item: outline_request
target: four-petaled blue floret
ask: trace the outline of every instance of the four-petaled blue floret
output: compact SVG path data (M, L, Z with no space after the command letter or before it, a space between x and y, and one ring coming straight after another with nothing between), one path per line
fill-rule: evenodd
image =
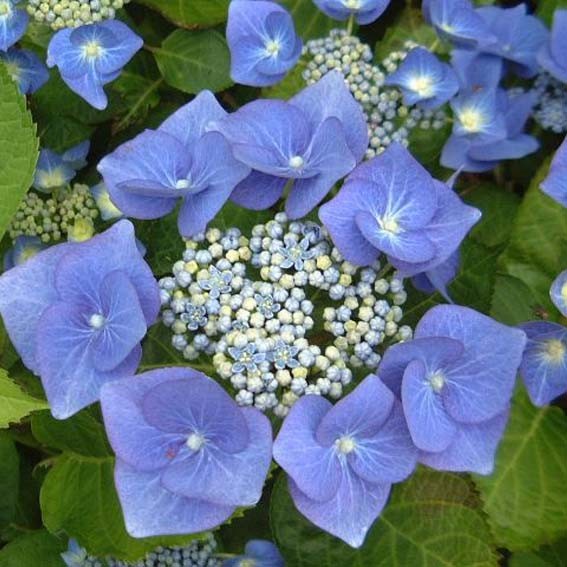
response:
M6 51L20 39L25 33L28 23L29 18L24 6L18 6L21 0L0 0L0 51Z
M49 80L49 71L45 65L36 54L31 51L23 49L10 48L5 52L0 51L0 61L3 61L12 79L17 82L19 89L22 94L32 94L44 85Z

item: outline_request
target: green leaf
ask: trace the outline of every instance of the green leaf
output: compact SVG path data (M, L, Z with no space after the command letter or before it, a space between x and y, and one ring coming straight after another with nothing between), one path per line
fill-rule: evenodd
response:
M44 530L38 530L38 531L27 533L19 537L0 550L0 567L64 567L65 565L61 557L61 553L67 549L67 544Z
M543 2L538 2L537 12L538 16L542 19L549 25L551 25L553 18L554 11L558 9L563 9L567 8L567 0L546 0Z
M282 3L292 15L298 35L305 40L326 37L331 30L341 26L336 21L328 17L319 10L311 0L282 0Z
M99 557L111 556L130 561L138 560L159 545L182 545L191 540L193 536L168 537L135 539L126 532L121 509L114 485L114 458L110 456L102 458L87 457L74 454L65 454L57 459L54 466L47 475L41 490L40 502L45 526L54 534L64 530L71 537L75 538L92 554Z
M18 452L14 442L7 433L0 431L0 493L2 496L0 499L0 530L9 525L15 518L18 499L20 475L19 467L20 463Z
M40 412L33 415L31 421L33 435L42 445L62 451L67 451L80 455L104 458L110 456L111 452L102 423L93 417L88 410L84 410L63 421L54 419L49 412Z
M531 290L520 280L511 276L497 274L495 280L494 290L490 315L494 318L503 323L509 325L516 325L529 320L538 318L538 304Z
M30 112L27 110L25 97L20 94L17 86L8 75L4 64L0 64L0 240L3 235L24 196L31 185L38 156L38 140Z
M567 555L567 539L562 539L551 545L543 547L536 551L524 553L516 553L512 555L509 564L510 567L565 567Z
M228 12L228 6L231 0L137 0L141 3L157 11L180 27L188 27L201 26L206 27L215 25L226 21Z
M15 382L11 380L3 369L0 369L0 428L6 428L9 424L18 422L31 413L35 411L44 409L48 407L47 402L32 397L23 391Z
M476 476L475 481L481 493L485 511L488 515L492 530L498 544L513 551L533 548L551 541L567 534L567 434L567 421L561 411L554 407L537 408L533 406L523 388L518 391L513 403L509 426L498 450L494 474L486 477Z
M283 80L275 85L262 89L262 98L271 98L287 100L289 99L307 86L302 74L306 66L304 62L300 60L296 66L291 70Z
M408 481L395 487L391 498L386 508L369 533L365 543L360 549L354 550L339 540L319 530L297 512L289 495L283 473L277 481L271 503L271 524L277 542L288 564L294 567L334 567L338 566L369 567L448 567L455 566L496 567L498 562L488 527L478 506L478 501L469 482L456 474L440 473L420 468Z
M513 277L523 282L532 293L536 303L549 312L553 318L557 318L559 314L550 300L549 291L552 282L567 265L567 210L543 193L538 186L547 174L548 162L540 170L534 178L521 204L513 226L509 245L499 262L499 273Z
M191 31L177 30L166 38L161 47L153 50L160 71L168 84L190 94L196 94L205 89L217 92L232 86L232 81L229 75L230 69L230 54L224 36L216 30Z

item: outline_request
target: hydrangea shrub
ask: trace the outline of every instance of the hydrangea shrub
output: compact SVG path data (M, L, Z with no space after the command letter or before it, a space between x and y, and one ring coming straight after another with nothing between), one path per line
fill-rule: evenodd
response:
M350 565L486 567L564 565L567 538L567 58L567 5L564 1L452 0L191 0L0 0L0 567L323 567Z

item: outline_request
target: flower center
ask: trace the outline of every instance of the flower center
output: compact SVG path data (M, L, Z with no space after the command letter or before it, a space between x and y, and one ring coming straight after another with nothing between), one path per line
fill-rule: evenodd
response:
M238 563L238 567L256 567L257 563L256 560L248 558L242 560Z
M360 9L361 5L361 0L343 0L343 5L347 8L352 10L356 10Z
M423 97L428 97L432 96L433 92L433 83L430 77L424 76L417 76L413 78L409 82L410 89L416 92Z
M19 77L21 72L20 68L16 63L12 62L6 62L5 64L7 72L11 77L13 80L17 80ZM1 13L1 9L0 7L0 11Z
M289 166L294 169L298 170L302 168L304 164L304 160L302 156L296 155L297 156L292 156L289 160Z
M266 42L265 47L266 51L270 56L274 56L274 57L278 55L281 49L281 44L279 41L275 40L270 40Z
M186 443L189 448L193 451L199 451L204 445L206 441L205 437L203 435L196 433L191 433L188 437Z
M83 50L86 57L90 59L95 59L101 56L103 49L99 42L94 40L88 42L83 46Z
M429 377L429 382L430 386L435 393L440 393L444 386L446 381L444 375L441 371L437 371Z
M378 223L381 229L395 235L397 234L402 230L395 218L388 215L377 219Z
M346 455L354 451L356 447L356 442L351 436L345 435L336 440L335 443L337 449L341 454Z
M566 353L567 349L565 345L561 340L557 339L551 339L544 342L544 351L545 357L550 363L557 364L561 364L565 358Z
M562 287L560 292L561 296L561 297L566 304L567 302L567 281Z
M7 16L11 14L12 10L10 2L4 1L0 1L0 17Z
M97 330L101 329L105 324L106 322L106 318L101 314L97 313L92 315L91 316L89 320L89 325L90 325L92 329Z
M454 30L454 27L448 23L442 23L440 26L441 29L447 33L451 34Z
M59 168L57 168L50 171L39 170L39 182L44 188L48 189L53 188L64 186L66 181L62 172Z
M483 127L484 123L483 119L482 114L473 108L463 110L458 117L460 122L465 130L470 133L477 133L481 131Z
M181 190L188 189L191 185L190 181L187 179L181 179L176 182L175 188Z

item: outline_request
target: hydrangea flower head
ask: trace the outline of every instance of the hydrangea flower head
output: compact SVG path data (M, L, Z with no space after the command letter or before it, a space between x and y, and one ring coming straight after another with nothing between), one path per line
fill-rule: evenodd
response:
M232 200L245 207L258 210L270 207L280 199L288 182L293 179L293 185L286 203L286 212L291 219L299 218L310 212L327 194L336 182L350 172L364 155L368 144L367 126L360 108L345 85L343 77L339 72L329 73L317 83L303 90L288 102L277 100L258 100L246 105L236 112L217 122L215 126L231 143L235 157L255 171L237 187L232 195Z
M252 408L240 408L218 384L204 375L189 368L171 368L154 371L108 384L103 388L101 401L106 429L117 458L115 481L129 533L135 537L184 533L197 533L215 527L230 517L238 506L252 506L259 500L271 460L272 433L269 421L261 412Z
M552 322L535 321L520 325L521 329L527 334L528 340L520 369L520 373L532 402L537 406L542 406L546 405L567 391L567 328Z
M385 84L399 86L404 96L404 104L411 106L416 104L425 109L436 109L452 98L457 92L459 88L457 77L450 65L440 62L435 55L426 49L418 47L412 50L394 73L388 76Z
M284 559L276 546L271 541L260 540L251 540L246 545L244 555L229 559L223 562L222 567L285 567Z
M235 0L230 3L227 27L227 41L231 54L231 78L237 83L259 87L272 85L282 80L288 71L292 69L299 59L302 49L302 41L296 34L292 16L276 2L268 1Z
M510 94L501 89L493 91L489 90L480 91L451 102L455 110L456 118L453 133L444 146L441 158L442 166L472 172L482 172L492 170L501 160L519 159L536 151L540 146L536 138L523 132L537 98L534 92ZM478 117L478 128L474 128L476 117Z
M441 305L429 310L418 324L412 341L394 346L387 350L378 370L378 375L402 402L404 412L413 441L420 451L420 462L439 470L468 471L489 475L494 466L494 454L507 421L509 405L526 340L524 332L498 323L486 316L465 307Z
M50 149L42 149L39 156L34 178L33 187L39 191L45 193L49 193L56 189L67 185L75 176L77 171L86 165L86 157L90 148L90 142L87 140L71 148L62 154L58 154Z
M38 236L31 236L19 235L16 239L12 248L4 255L4 267L5 271L22 264L46 248L46 246Z
M20 39L24 34L27 27L29 18L25 8L17 6L21 0L0 0L0 51L6 51Z
M547 176L541 184L542 191L557 202L567 208L567 137L558 150L552 162L551 167Z
M512 64L516 72L521 76L527 78L534 76L538 70L537 56L540 50L547 40L549 32L543 22L535 16L528 14L526 4L520 4L512 8L504 8L489 6L478 8L477 12L484 20L488 26L491 33L495 36L495 41L484 43L478 48L483 52L497 55Z
M567 270L564 270L554 281L550 289L550 296L552 301L563 316L567 317Z
M22 49L10 48L5 53L0 51L0 58L4 63L12 79L17 82L19 90L23 94L32 94L44 85L49 80L49 71L41 60L31 51Z
M305 396L296 402L285 421L274 444L274 458L287 473L291 495L298 510L320 528L340 538L353 547L361 547L367 532L385 504L392 484L403 480L410 475L416 465L416 452L407 430L400 404L376 376L370 375L351 393L335 405L318 396Z
M52 67L57 66L62 78L69 88L83 98L92 106L100 110L106 109L108 102L103 86L117 78L123 67L143 45L143 40L133 32L122 22L115 20L107 20L102 22L82 26L74 29L66 28L57 32L50 41L47 54L47 66Z
M212 122L223 118L226 114L211 92L204 91L192 101L175 112L156 130L146 130L132 140L123 144L99 163L98 169L102 175L112 201L127 216L142 219L156 219L171 213L180 199L182 202L178 218L178 225L181 235L188 237L203 231L228 199L235 186L249 174L251 169L234 158L229 144L221 134L208 130Z
M313 0L317 7L328 16L334 19L342 21L346 20L350 17L353 16L358 24L364 25L372 23L382 15L390 4L390 0Z
M554 14L553 25L550 36L547 42L543 45L538 54L538 63L549 73L558 80L567 84L567 10L556 10Z
M480 217L480 211L464 204L448 186L434 179L411 155L404 147L394 143L381 155L359 166L348 178L337 196L331 201L320 208L319 216L330 233L334 243L346 259L356 265L364 266L373 264L381 252L387 255L389 260L403 275L410 276L430 270L443 263L456 251L464 237Z
M488 26L481 16L476 12L471 0L423 0L423 11L425 19L434 27L440 36L447 39L460 46L473 47L488 41L494 41L494 37L489 30Z
M159 313L159 290L149 267L143 260L137 248L132 223L121 220L103 233L82 244L60 244L40 253L22 265L9 270L0 279L0 312L11 340L26 366L40 376L53 414L57 419L64 419L97 400L103 383L135 373L141 357L140 341Z

